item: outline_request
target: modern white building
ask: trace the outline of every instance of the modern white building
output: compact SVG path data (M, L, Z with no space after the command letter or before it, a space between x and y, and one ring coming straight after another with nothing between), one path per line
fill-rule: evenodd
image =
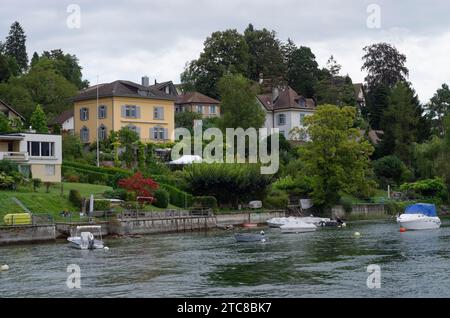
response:
M30 133L12 133L10 134L0 134L0 160L10 160L19 164L20 171L25 175L32 178L38 178L45 182L61 182L62 148L62 137L57 135Z
M257 98L266 113L265 128L278 128L280 133L288 140L297 140L299 139L297 127L299 129L306 128L304 121L305 117L313 114L316 108L316 105L313 99L306 98L298 94L290 86L286 86L278 88L274 88L271 94L258 95Z

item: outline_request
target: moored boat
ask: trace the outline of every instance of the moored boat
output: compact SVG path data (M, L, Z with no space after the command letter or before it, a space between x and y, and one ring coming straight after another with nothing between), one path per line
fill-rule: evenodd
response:
M401 227L407 230L424 230L439 229L441 225L441 220L437 215L436 206L433 204L428 204L420 203L406 207L404 214L397 217L397 221Z
M86 250L101 249L105 248L104 244L102 240L101 230L101 226L77 226L75 235L70 237L67 239L69 242L71 247L78 248L76 249ZM97 234L100 239L96 239L94 233ZM93 233L91 231L95 232Z
M291 221L285 224L280 227L282 233L298 233L311 232L316 231L317 227L313 224L304 222L305 221L297 220L291 220Z

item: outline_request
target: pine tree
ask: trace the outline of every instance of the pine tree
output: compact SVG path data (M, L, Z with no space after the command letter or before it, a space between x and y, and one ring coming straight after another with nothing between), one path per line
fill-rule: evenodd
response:
M48 131L47 122L47 118L45 113L39 104L38 103L35 110L31 116L30 122L33 129L38 133L47 133Z
M21 72L23 72L27 69L28 65L28 58L26 50L26 36L24 31L20 23L16 21L12 24L4 46L4 53L9 56L15 58L19 67Z

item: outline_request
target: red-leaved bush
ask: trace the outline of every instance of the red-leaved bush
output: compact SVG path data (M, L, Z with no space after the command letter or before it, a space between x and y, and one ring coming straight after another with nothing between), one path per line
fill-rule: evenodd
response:
M141 172L137 172L137 173L130 177L125 179L119 180L118 186L128 191L134 191L137 196L146 197L152 197L153 191L159 188L159 184L150 178L144 178Z

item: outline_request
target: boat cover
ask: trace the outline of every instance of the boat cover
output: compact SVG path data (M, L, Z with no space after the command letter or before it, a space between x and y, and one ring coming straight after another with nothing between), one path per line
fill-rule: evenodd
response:
M405 214L421 214L432 217L437 217L436 206L433 204L418 203L407 207L405 211Z

